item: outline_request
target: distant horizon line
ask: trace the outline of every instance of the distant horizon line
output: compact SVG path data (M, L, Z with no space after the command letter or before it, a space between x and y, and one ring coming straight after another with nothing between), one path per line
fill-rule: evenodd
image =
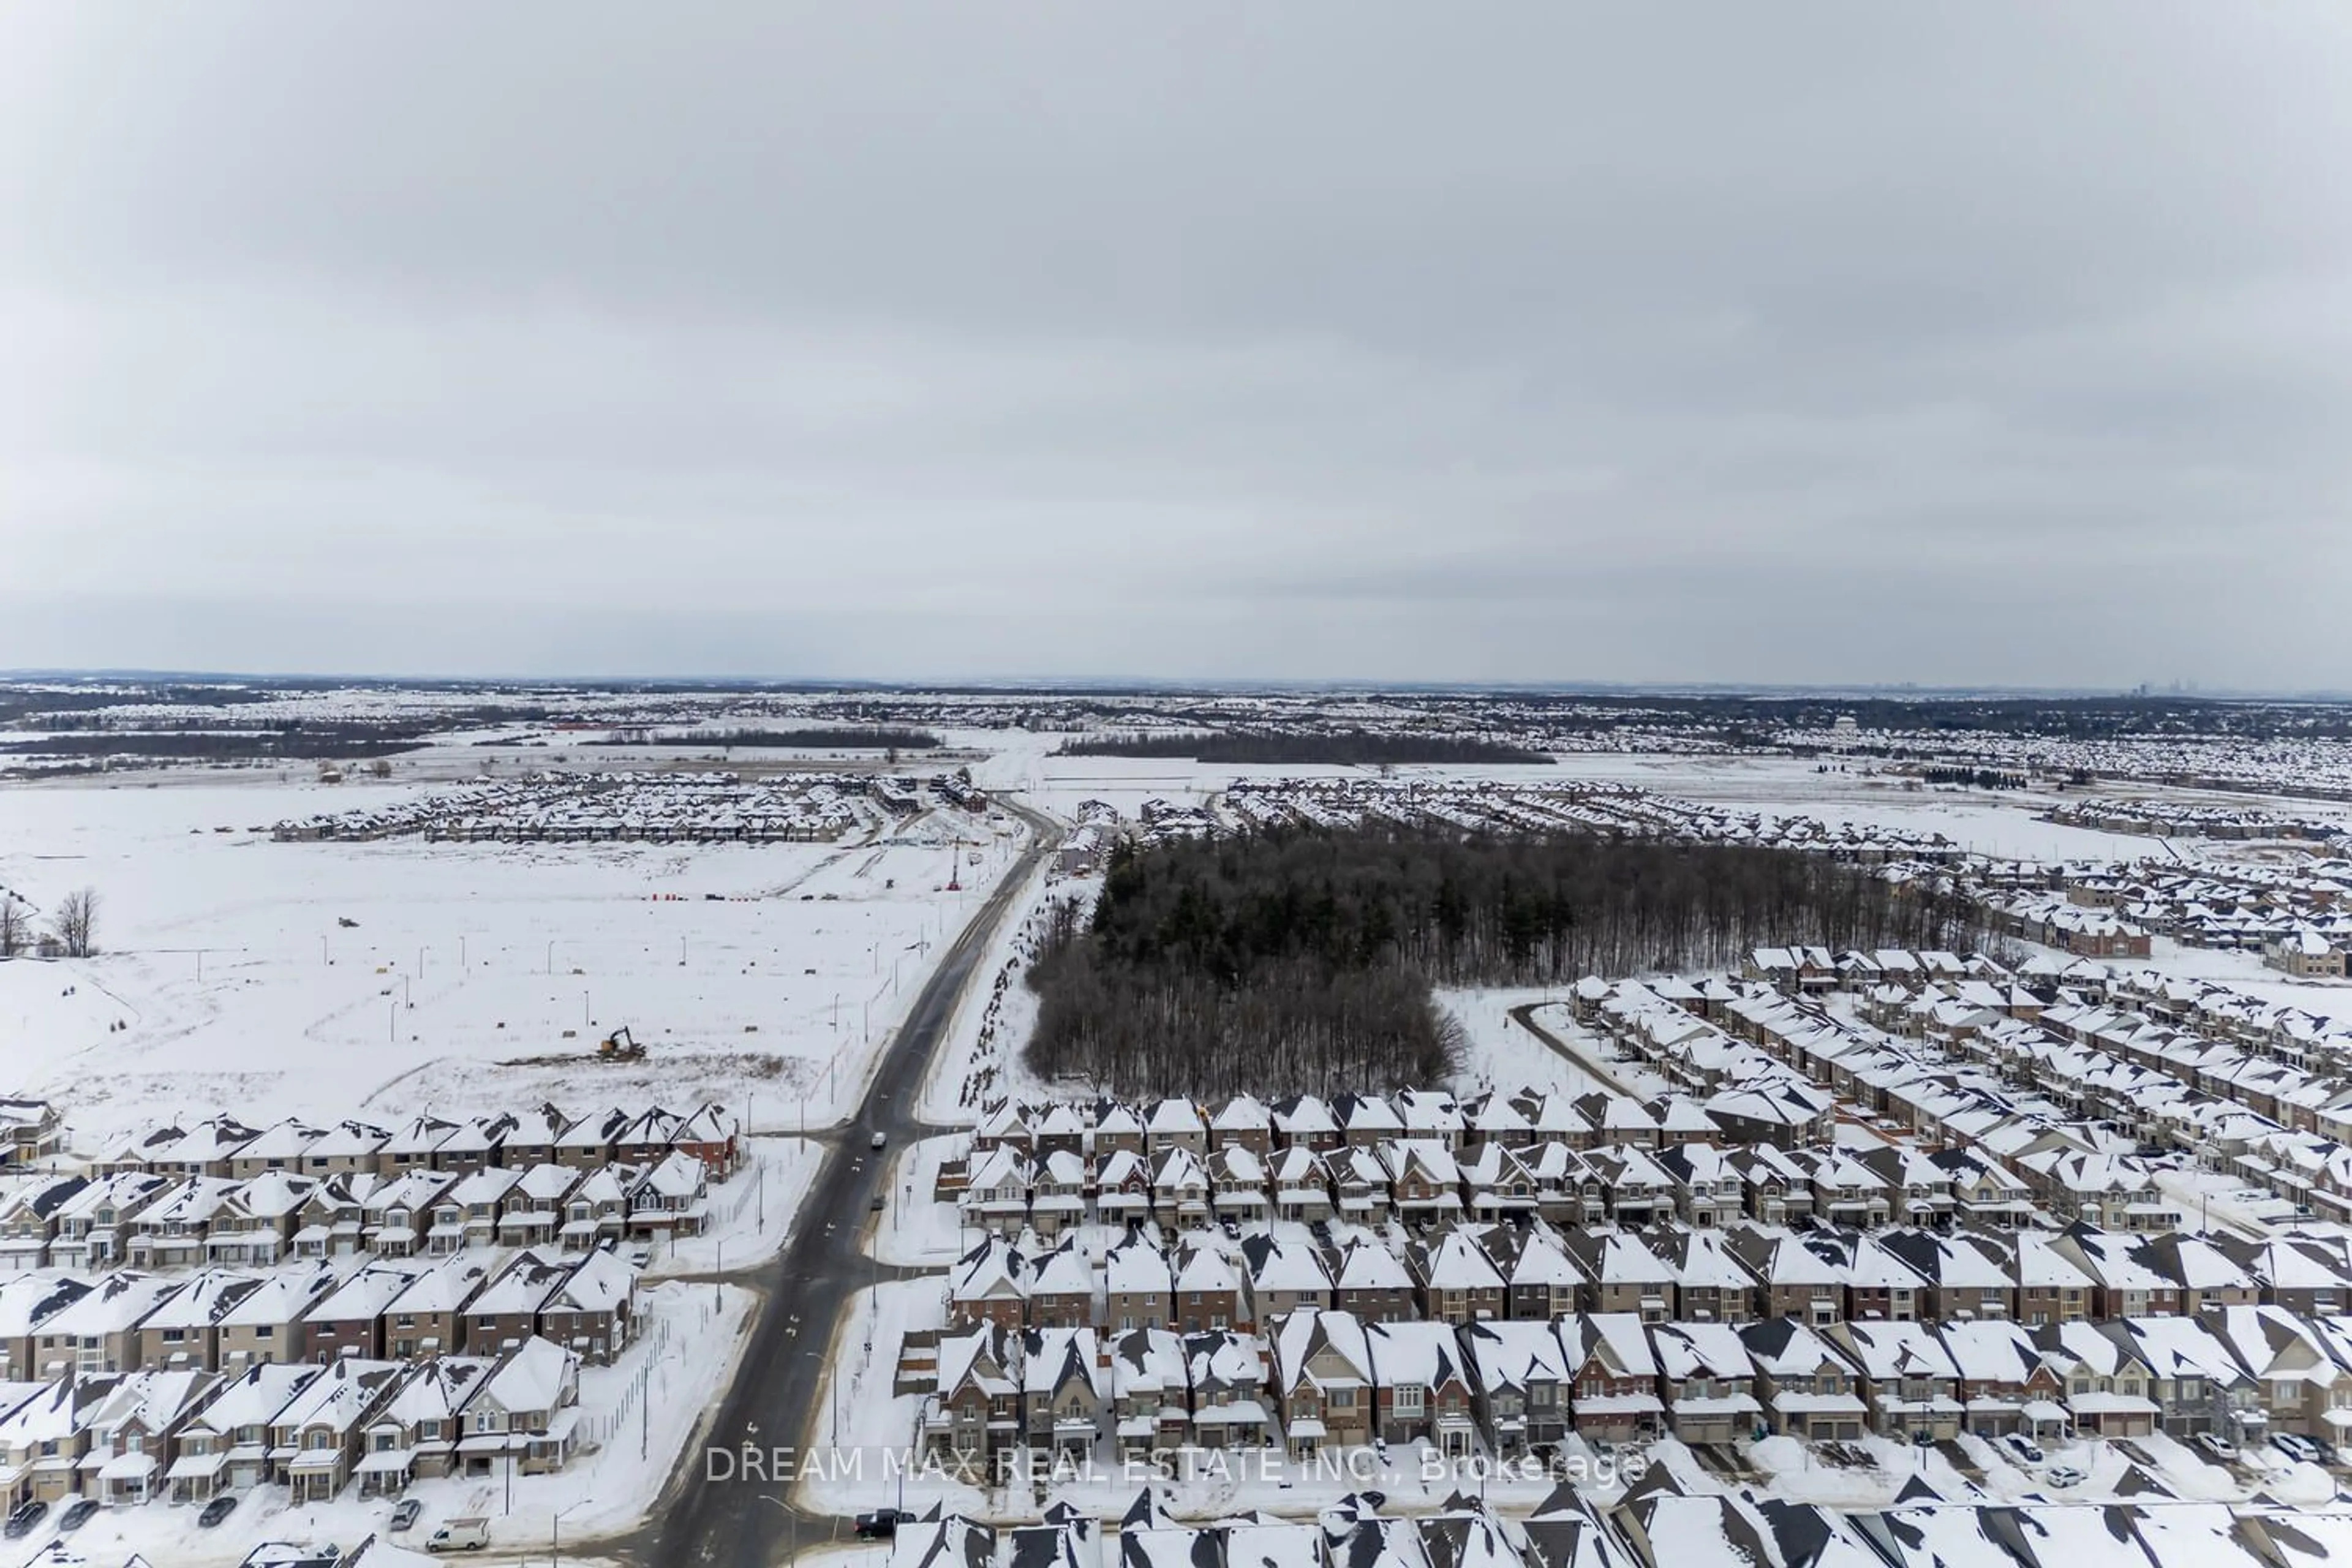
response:
M1532 692L1566 695L1798 698L1847 696L1924 700L2009 699L2325 702L2352 701L2352 691L2217 688L2059 686L1900 682L1793 682L1542 680L1385 680L1358 678L1328 679L992 676L882 678L728 675L545 674L491 673L442 675L87 667L0 668L0 681L13 684L128 681L193 685L407 687L414 688L544 687L566 689L666 689L692 690L861 691L995 691L1008 694L1082 692L1150 694L1362 692L1408 694L1505 694Z

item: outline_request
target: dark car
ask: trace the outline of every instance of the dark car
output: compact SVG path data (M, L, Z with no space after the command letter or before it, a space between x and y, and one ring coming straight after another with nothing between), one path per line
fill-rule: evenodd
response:
M221 1496L207 1502L197 1517L199 1527L209 1528L215 1527L224 1521L236 1510L239 1500L234 1496Z
M47 1513L49 1506L46 1500L33 1500L26 1502L7 1516L5 1526L0 1526L0 1535L7 1539L19 1539L30 1532Z
M95 1499L78 1498L68 1505L58 1519L58 1527L60 1533L71 1532L81 1527L100 1507Z
M914 1517L910 1512L896 1509L884 1509L856 1516L854 1531L858 1538L870 1540L892 1538L902 1522L911 1522Z

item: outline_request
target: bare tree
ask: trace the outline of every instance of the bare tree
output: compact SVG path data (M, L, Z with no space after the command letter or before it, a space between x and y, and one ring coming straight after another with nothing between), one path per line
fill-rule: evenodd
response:
M0 959L10 958L18 954L29 944L31 934L25 907L11 897L0 893Z
M100 900L95 889L86 888L63 896L52 921L53 932L68 957L89 957L94 951L94 931Z

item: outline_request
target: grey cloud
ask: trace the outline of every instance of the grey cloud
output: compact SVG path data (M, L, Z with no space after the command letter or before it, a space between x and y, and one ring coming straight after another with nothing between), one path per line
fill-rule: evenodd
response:
M22 6L0 26L0 661L410 670L1653 679L2314 684L2343 679L2338 583L2352 566L2352 216L2336 171L2352 164L2352 18L2334 5L1891 7L1855 2L1765 7L1249 7L698 5L351 9L233 3L142 15Z

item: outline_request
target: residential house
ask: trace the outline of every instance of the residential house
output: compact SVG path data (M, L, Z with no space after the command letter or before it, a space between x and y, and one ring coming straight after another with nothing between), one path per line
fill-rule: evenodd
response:
M579 1358L568 1350L536 1336L505 1350L460 1411L461 1432L457 1447L457 1473L471 1477L543 1474L560 1470L569 1462L580 1442L578 1396Z
M572 1271L540 1308L538 1336L569 1350L587 1365L603 1365L614 1361L631 1342L634 1333L637 1277L635 1269L610 1250L600 1249L578 1259Z
M1473 1391L1454 1330L1449 1324L1423 1321L1369 1324L1364 1331L1373 1375L1375 1434L1390 1443L1424 1442L1447 1457L1467 1458L1474 1449L1476 1431Z
M310 1359L306 1335L306 1316L339 1289L342 1281L333 1266L323 1261L281 1268L264 1277L258 1286L230 1306L217 1322L216 1367L235 1377L254 1365L302 1362Z
M1928 1325L1905 1321L1847 1321L1832 1324L1822 1331L1859 1370L1858 1388L1868 1404L1872 1426L1879 1435L1898 1440L1949 1440L1960 1434L1965 1410L1959 1396L1959 1370L1948 1349Z
M1514 1457L1549 1452L1565 1436L1568 1427L1570 1373L1560 1340L1549 1321L1515 1320L1470 1322L1460 1331L1460 1339L1473 1371L1477 1416L1502 1457Z
M1314 1454L1328 1447L1342 1450L1369 1445L1371 1437L1373 1377L1366 1331L1350 1312L1307 1310L1290 1314L1272 1325L1273 1387L1282 1423L1284 1442L1294 1458Z
M179 1430L177 1450L162 1477L166 1496L172 1504L202 1504L217 1496L243 1494L269 1478L269 1427L274 1419L304 1387L322 1374L319 1367L283 1363L257 1364L225 1379L203 1405Z
M1570 1375L1570 1419L1574 1430L1589 1441L1628 1442L1658 1436L1664 1419L1664 1406L1657 1393L1657 1367L1639 1313L1627 1311L1580 1313L1560 1319L1556 1326Z
M138 1327L137 1363L142 1368L213 1372L220 1369L220 1328L227 1314L262 1286L264 1277L207 1268L185 1279L142 1319Z
M1864 1435L1869 1412L1858 1390L1859 1368L1813 1325L1798 1317L1776 1316L1740 1325L1736 1331L1755 1371L1753 1391L1773 1431L1811 1441L1855 1441Z
M398 1363L349 1356L334 1360L315 1378L304 1384L270 1420L268 1438L272 1481L289 1488L297 1505L332 1500L351 1481L365 1429L394 1392L406 1369Z
M1737 1327L1726 1321L1687 1321L1651 1324L1647 1330L1670 1430L1685 1444L1727 1444L1753 1431L1763 1410L1754 1390L1755 1367Z

